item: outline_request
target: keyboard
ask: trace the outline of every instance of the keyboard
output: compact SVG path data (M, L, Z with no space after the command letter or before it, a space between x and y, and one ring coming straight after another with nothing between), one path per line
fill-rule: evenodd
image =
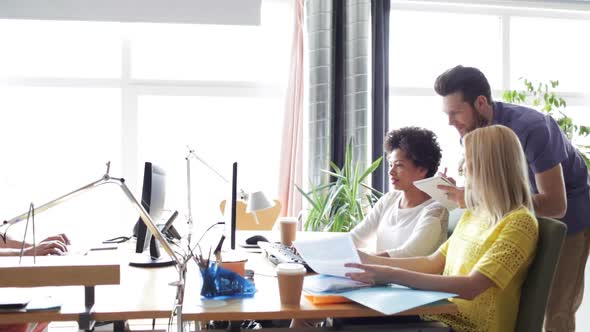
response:
M267 259L272 263L276 265L282 263L298 263L304 265L308 272L314 272L298 253L296 252L295 248L283 245L279 243L263 242L258 242L258 246L263 250L266 255Z

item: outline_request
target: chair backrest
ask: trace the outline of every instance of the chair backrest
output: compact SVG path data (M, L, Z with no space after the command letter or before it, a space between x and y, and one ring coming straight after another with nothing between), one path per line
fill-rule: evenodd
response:
M449 212L448 223L448 236L450 237L452 234L454 230L466 209L455 208Z
M281 204L279 200L274 200L275 204L273 207L256 212L256 217L250 213L246 213L246 202L239 200L236 203L236 230L271 230L281 211ZM220 207L222 214L224 213L226 201L224 200L220 203ZM258 223L256 223L256 219L258 219Z
M516 331L521 332L542 331L545 310L559 258L562 246L566 235L566 225L558 220L547 218L537 217L539 228L538 242L535 257L530 267L522 288L517 319Z

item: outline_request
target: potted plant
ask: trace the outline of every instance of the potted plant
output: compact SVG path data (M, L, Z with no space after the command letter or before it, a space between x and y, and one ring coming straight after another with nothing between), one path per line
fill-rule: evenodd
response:
M306 231L348 232L363 219L368 209L375 203L382 193L362 182L380 165L383 157L378 158L366 169L361 171L359 162L353 159L352 143L350 141L346 146L344 167L340 168L333 162L329 162L332 170L321 170L331 176L333 180L329 184L317 185L311 184L311 190L307 192L303 191L299 186L295 186L310 204L310 208L305 225Z
M563 97L556 94L553 90L559 85L559 81L554 81L550 80L549 83L537 82L530 81L525 78L520 78L524 85L524 90L505 90L502 97L504 101L511 103L528 105L548 114L554 118L560 127L571 141L576 138L585 137L590 134L590 127L574 123L573 119L566 114L565 109L567 104ZM584 160L590 170L590 145L575 144L579 153Z

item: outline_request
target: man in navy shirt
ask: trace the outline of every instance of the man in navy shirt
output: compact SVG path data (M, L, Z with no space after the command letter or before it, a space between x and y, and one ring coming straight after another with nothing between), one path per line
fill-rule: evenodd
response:
M584 272L590 246L590 192L588 170L583 160L575 148L553 118L531 108L492 101L490 85L481 70L470 67L457 66L442 73L436 80L434 90L443 97L443 110L448 117L449 125L454 126L462 136L476 128L492 124L500 124L511 128L517 135L523 147L529 168L529 176L531 187L534 192L533 198L535 211L538 216L557 218L567 224L568 234L561 255L545 316L545 331L575 331L575 314L582 301L584 284ZM464 190L445 187L448 196L464 206Z

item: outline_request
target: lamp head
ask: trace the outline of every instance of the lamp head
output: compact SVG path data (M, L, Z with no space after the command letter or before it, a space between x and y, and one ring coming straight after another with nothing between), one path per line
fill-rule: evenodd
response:
M246 213L251 213L270 208L274 206L274 202L268 199L265 194L261 191L256 191L258 192L253 192L249 194L244 195L244 199L247 201Z

